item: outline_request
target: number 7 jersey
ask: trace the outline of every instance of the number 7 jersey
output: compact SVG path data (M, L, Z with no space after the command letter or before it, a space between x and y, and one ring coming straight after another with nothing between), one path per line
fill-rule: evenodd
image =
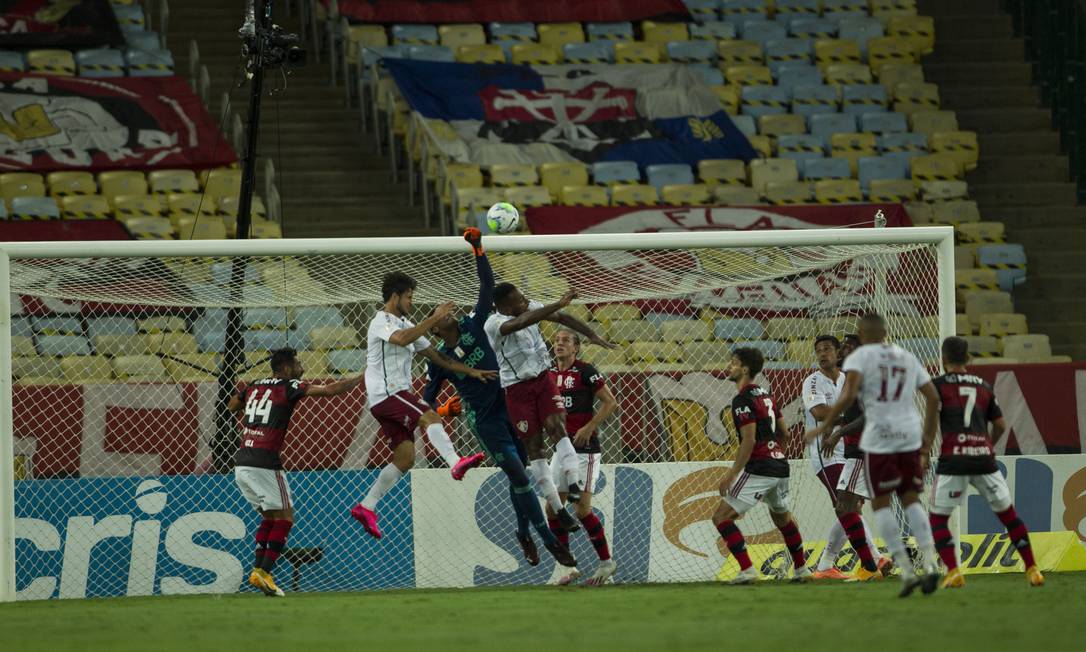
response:
M789 466L780 439L785 433L778 432L777 420L781 418L781 413L770 393L756 384L749 384L742 388L732 401L732 417L738 437L742 439L740 430L743 426L755 424L755 442L749 460L743 469L747 472L754 475L773 477L789 477Z
M866 422L859 446L864 452L881 454L918 451L922 444L922 422L915 395L917 390L931 381L930 375L915 355L893 344L878 343L861 346L850 354L843 365L843 371L863 374L858 397L862 402Z
M282 469L280 454L292 414L297 401L305 396L307 383L296 380L271 378L255 381L238 392L243 404L241 443L235 462L239 466L275 469Z

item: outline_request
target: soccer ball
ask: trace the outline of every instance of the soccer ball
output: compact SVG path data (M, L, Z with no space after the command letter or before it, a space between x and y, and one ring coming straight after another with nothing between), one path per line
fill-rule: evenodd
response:
M492 232L503 234L513 232L518 228L520 216L516 207L510 203L500 202L490 207L487 213L487 225Z

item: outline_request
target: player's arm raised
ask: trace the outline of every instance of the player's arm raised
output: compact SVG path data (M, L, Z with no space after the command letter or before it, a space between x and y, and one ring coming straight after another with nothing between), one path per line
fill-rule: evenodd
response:
M359 385L364 379L363 374L352 378L347 378L321 385L308 385L305 389L305 397L329 397L344 394L350 391Z
M556 312L569 305L577 295L574 290L569 290L557 301L533 310L529 310L514 318L504 322L500 325L499 332L503 336L531 326L544 320Z
M452 302L447 302L436 307L432 314L418 324L414 326L396 331L389 336L388 341L391 344L404 347L408 346L430 331L439 321L452 312L456 305Z
M575 331L586 338L591 343L605 348L612 349L617 348L615 344L609 342L600 337L593 329L584 322L577 318L563 312L555 312L544 318L544 319L558 323Z
M493 292L495 285L494 274L481 242L482 235L478 228L467 228L464 233L464 239L471 245L475 259L480 285L479 294L473 317L480 327L484 324L492 309L493 303Z
M804 436L805 442L809 443L826 432L837 420L840 416L856 399L863 377L862 373L851 369L846 375L846 380L837 401L831 406L825 416L825 420L821 421L816 427L806 432Z
M454 373L463 374L484 382L497 378L498 374L497 370L481 370L470 367L445 355L433 347L420 351L420 355L424 356L432 363L446 370Z

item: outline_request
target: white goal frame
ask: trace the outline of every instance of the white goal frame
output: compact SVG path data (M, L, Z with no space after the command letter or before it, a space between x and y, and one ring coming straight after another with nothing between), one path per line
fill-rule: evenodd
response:
M465 244L460 237L413 237L401 238L292 239L278 240L50 242L0 243L0 602L14 601L16 594L13 418L11 260L99 257L125 257L265 256L374 254L465 253ZM589 234L485 237L485 245L490 252L543 252L563 250L645 250L837 245L935 245L938 263L939 339L955 334L954 232L950 226L924 227L723 232L678 232L627 234Z

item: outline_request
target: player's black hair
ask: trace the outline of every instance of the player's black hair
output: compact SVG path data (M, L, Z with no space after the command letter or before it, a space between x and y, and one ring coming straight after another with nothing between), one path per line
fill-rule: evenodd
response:
M841 343L838 338L832 335L824 334L817 337L814 342L814 346L816 349L818 345L823 342L830 342L835 349L840 349Z
M496 285L493 290L493 298L496 305L503 304L516 289L514 284L507 282L503 282Z
M857 345L862 344L858 334L851 333L843 335L843 342L848 342Z
M415 290L417 287L417 282L410 276L403 272L395 271L384 274L382 285L382 293L383 301L387 302L394 294L401 294L409 290Z
M761 371L764 365L764 356L760 349L752 347L742 347L732 350L732 356L738 359L740 363L748 368L751 378L756 377Z
M868 325L877 326L885 329L886 325L885 320L881 315L875 312L870 312L861 317L861 325Z
M955 336L951 336L944 340L941 347L942 353L947 362L958 365L963 365L967 363L969 359L969 343L963 338Z
M270 365L274 374L283 371L284 366L291 364L296 360L297 353L295 349L287 347L273 351L270 360Z

